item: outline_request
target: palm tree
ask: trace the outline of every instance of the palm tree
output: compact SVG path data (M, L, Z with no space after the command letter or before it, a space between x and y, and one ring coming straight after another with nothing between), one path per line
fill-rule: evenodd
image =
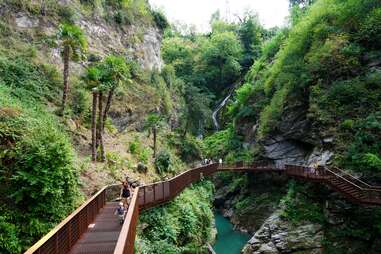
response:
M98 159L102 162L106 161L105 160L105 156L103 140L103 117L103 92L101 89L98 93L98 120L97 133L99 149L100 154Z
M101 64L102 76L102 83L106 90L108 90L108 94L106 103L105 108L103 114L103 124L102 128L103 130L107 117L107 115L111 106L112 98L116 88L124 82L130 78L130 66L128 65L123 57L111 55L106 58L103 64Z
M101 76L101 71L96 67L89 67L86 72L83 78L86 83L88 87L88 88L92 90L93 99L92 112L91 121L92 143L91 145L92 149L92 161L96 161L97 157L97 152L99 137L99 136L96 125L97 119L96 113L97 115L98 95L98 91L101 84L100 82Z
M83 56L85 51L86 51L87 45L86 37L85 36L80 28L73 24L65 23L60 25L58 33L58 38L61 42L62 50L62 55L64 64L63 77L64 81L62 102L60 115L63 115L65 108L67 99L67 95L69 87L68 81L69 75L69 62L70 60L74 61L78 61Z
M96 110L97 105L98 93L97 88L93 88L92 92L93 96L92 112L91 123L92 141L91 148L92 146L92 161L95 162L97 157L96 136L96 116L97 108Z
M145 128L149 130L150 133L152 130L153 136L153 149L154 153L153 154L153 158L156 158L157 144L157 134L158 130L162 127L163 123L162 117L158 114L156 113L152 113L148 115L146 120L145 123Z

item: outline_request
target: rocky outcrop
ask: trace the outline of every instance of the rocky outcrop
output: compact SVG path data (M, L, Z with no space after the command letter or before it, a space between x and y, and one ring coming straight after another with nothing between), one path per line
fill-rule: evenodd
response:
M293 253L315 254L322 253L322 247L323 233L322 228L320 225L309 223L302 224L297 226L291 224L287 221L281 218L280 211L277 211L266 220L265 222L249 241L242 251L245 254L270 254Z
M314 165L312 164L326 165L334 154L330 151L313 145L299 140L290 139L280 135L277 136L269 137L263 143L264 152L263 156L272 161L277 165L291 164L304 165Z
M88 42L88 47L89 54L103 57L110 54L123 54L127 58L137 60L143 68L151 70L162 70L163 62L160 52L162 36L162 31L155 26L151 25L119 25L106 20L95 13L91 16L81 14L79 11L75 23L82 28L86 35ZM23 11L13 12L8 11L6 5L0 7L0 15L7 15L7 21L14 26L15 30L25 34L30 34L31 36L38 31L39 35L43 35L54 38L60 21L48 16L34 16ZM46 51L48 55L49 62L60 67L62 62L61 57L57 48L47 48ZM80 65L71 64L72 71L79 72L81 71ZM63 1L61 4L66 5ZM72 2L71 5L76 6Z
M234 189L219 178L215 178L216 191L214 205L216 208L221 210L222 215L230 220L234 226L234 229L244 232L253 233L258 230L263 223L278 207L279 200L286 187L286 178L282 175L272 174L250 174L246 176L249 183L244 189L241 185L237 185ZM267 184L271 181L271 185ZM273 194L277 192L277 196ZM246 205L239 205L244 203Z

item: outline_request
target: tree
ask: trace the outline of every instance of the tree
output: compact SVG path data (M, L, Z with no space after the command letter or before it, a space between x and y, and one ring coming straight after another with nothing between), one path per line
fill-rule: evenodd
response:
M168 38L164 39L162 47L162 55L164 60L167 64L171 64L175 69L177 76L185 80L189 80L194 72L194 67L196 64L195 56L198 54L196 45L191 41L184 38L178 37L174 37L172 38Z
M96 154L95 150L99 148L100 153L98 157L102 162L105 158L104 154L103 135L105 123L107 118L107 114L111 106L112 98L116 88L130 77L130 68L123 57L117 56L108 56L103 62L87 69L87 72L84 78L90 89L97 89L96 92L93 91L92 126L92 134L96 136L92 141L93 152L92 150L93 161ZM105 108L103 110L103 93L108 92ZM98 119L96 120L97 106L98 102Z
M186 105L184 112L182 113L183 131L183 138L189 130L192 134L197 135L202 134L204 129L211 117L210 102L211 100L209 95L201 92L201 91L198 87L188 84L185 88L185 92L184 97Z
M93 97L92 110L91 124L92 140L92 161L95 162L97 157L97 153L96 148L97 150L96 143L96 119L97 105L98 93L97 88L93 88L92 93Z
M152 130L153 138L153 149L154 153L153 154L153 158L156 158L157 144L157 134L158 130L162 127L163 123L163 119L162 119L161 115L160 115L156 113L152 113L148 115L145 122L145 129L148 129L150 134Z
M96 162L97 154L98 142L99 138L96 125L97 119L96 115L97 113L98 95L98 91L101 83L101 73L100 69L96 66L91 67L87 68L86 72L83 78L87 85L89 89L91 89L93 97L92 112L92 117L91 115L92 122L91 126L92 138L92 160Z
M107 99L105 107L103 114L103 119L102 132L104 129L105 121L106 121L109 110L111 106L112 99L116 88L124 82L125 82L131 77L130 70L130 66L126 62L125 58L120 56L115 56L111 55L113 56L108 56L105 60L99 67L102 74L100 79L102 86L108 93Z
M203 74L207 86L216 94L220 94L223 89L226 88L236 81L240 77L241 71L240 63L242 55L242 47L240 42L236 35L232 32L223 32L221 33L212 34L211 39L204 43L201 49L200 64L198 67L198 72Z
M243 54L242 65L244 70L248 70L256 59L260 56L260 49L262 45L265 30L260 23L257 14L247 11L243 19L241 19L241 23L239 27L238 32L243 48Z
M103 141L103 91L101 90L99 90L98 95L98 121L97 130L96 136L98 141L99 153L98 159L102 162L105 160L104 146Z
M289 0L290 7L298 6L301 7L305 7L310 6L313 2L314 4L315 0Z
M80 28L73 24L65 23L60 25L58 33L58 38L61 42L62 50L62 55L64 64L63 75L64 82L63 87L63 96L62 101L61 110L60 114L63 115L64 113L67 100L67 95L69 87L68 79L69 77L69 62L70 60L74 61L78 61L83 55L86 50L87 46L87 42L85 36Z

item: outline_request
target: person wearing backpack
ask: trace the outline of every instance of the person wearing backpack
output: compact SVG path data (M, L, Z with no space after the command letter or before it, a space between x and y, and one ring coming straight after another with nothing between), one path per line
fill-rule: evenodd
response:
M131 188L128 182L129 181L125 181L122 186L120 194L120 197L123 203L125 208L127 209L129 204L129 200L131 195Z
M119 223L122 225L124 222L125 217L126 213L127 212L125 207L124 206L123 202L120 202L118 207L116 209L114 213L116 215L118 215Z

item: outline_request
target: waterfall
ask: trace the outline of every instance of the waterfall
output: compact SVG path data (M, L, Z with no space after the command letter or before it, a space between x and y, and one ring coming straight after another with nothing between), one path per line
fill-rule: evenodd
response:
M217 115L220 110L225 106L229 98L230 98L234 91L234 88L233 88L220 104L217 107L212 114L212 117L214 125L216 130L219 130L220 127L217 119Z

